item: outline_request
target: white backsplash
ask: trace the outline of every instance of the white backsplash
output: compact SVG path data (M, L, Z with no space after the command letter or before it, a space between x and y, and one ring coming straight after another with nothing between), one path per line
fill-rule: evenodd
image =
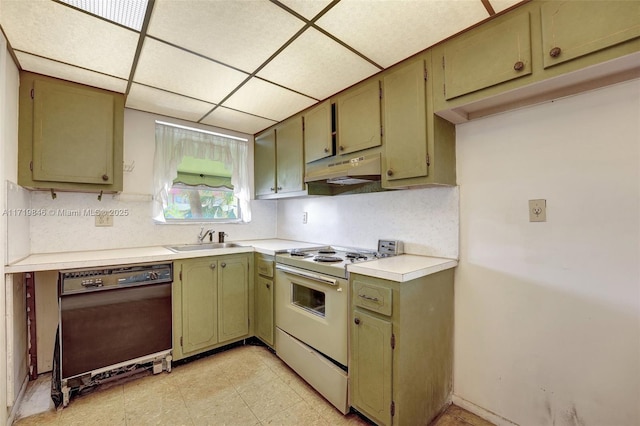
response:
M6 203L7 208L6 212L7 234L6 245L7 243L7 256L6 263L16 262L30 254L30 217L27 212L31 212L31 199L29 191L10 181L6 181L6 194L7 198Z
M359 248L376 249L378 239L390 239L403 241L406 253L458 259L459 199L458 187L429 188L327 197L315 197L280 200L278 204L277 238L289 239ZM303 211L308 213L307 223L303 224Z
M31 253L42 253L124 248L174 244L195 243L201 224L169 225L155 224L151 218L151 203L149 195L123 194L115 195L105 194L99 202L96 194L58 192L56 199L52 199L51 193L43 191L32 191L31 196L32 209L41 209L47 212L47 216L36 216L31 218ZM228 233L227 241L254 239L274 238L276 226L276 201L251 201L253 221L248 224L208 224L204 227ZM95 227L95 216L83 214L86 209L115 210L125 212L127 216L114 216L113 227ZM77 216L67 215L77 213Z

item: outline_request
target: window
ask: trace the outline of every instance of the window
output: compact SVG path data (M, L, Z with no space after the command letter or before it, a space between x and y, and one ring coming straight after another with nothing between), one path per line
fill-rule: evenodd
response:
M154 220L167 223L184 222L209 222L213 221L230 222L250 222L248 173L247 164L248 149L246 140L185 127L156 122L156 152L154 162Z

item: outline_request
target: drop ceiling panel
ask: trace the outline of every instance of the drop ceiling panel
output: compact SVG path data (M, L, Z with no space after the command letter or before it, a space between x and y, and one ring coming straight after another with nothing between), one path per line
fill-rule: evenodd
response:
M21 52L16 52L16 56L22 69L36 73L54 77L120 93L125 93L127 85L127 80L113 77L58 62Z
M305 23L269 1L244 1L230 0L181 2L173 0L156 0L147 34L180 46L248 72L252 72L298 31Z
M14 50L27 52L40 56L122 78L128 78L133 61L139 35L134 31L121 27L52 1L3 1L0 22Z
M311 20L313 18L327 6L332 2L329 0L316 0L312 1L306 0L280 0L280 2L307 19Z
M411 1L376 1L364 2L360 0L342 0L317 21L318 25L382 66L388 67L490 16L480 0L452 1L433 0Z
M143 46L134 78L135 82L181 94L212 103L218 103L249 76L243 73L147 37Z
M256 78L252 78L227 100L223 105L231 108L273 120L280 121L316 103L318 101Z
M278 122L222 107L218 107L209 115L201 121L201 123L223 128L231 129L250 134L254 134Z
M133 83L126 101L126 107L139 110L196 122L215 106L212 104L160 90Z
M315 29L311 28L307 30L264 68L258 73L260 77L316 98L323 99L380 71L380 69Z

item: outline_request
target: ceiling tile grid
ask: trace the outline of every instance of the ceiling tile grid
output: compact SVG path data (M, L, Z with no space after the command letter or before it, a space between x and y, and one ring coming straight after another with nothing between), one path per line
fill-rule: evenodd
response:
M488 18L492 9L497 13L523 2L519 0L484 0L456 0L65 0L0 0L0 24L21 69L127 94L126 107L243 132L256 133L432 45Z

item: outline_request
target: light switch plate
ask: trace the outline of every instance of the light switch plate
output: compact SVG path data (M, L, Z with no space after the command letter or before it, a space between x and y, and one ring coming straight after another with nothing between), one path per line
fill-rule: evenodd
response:
M113 215L110 215L106 212L99 212L101 213L95 215L95 226L98 227L112 227L113 225Z
M529 200L529 218L530 222L546 222L546 199L536 199L534 200Z

